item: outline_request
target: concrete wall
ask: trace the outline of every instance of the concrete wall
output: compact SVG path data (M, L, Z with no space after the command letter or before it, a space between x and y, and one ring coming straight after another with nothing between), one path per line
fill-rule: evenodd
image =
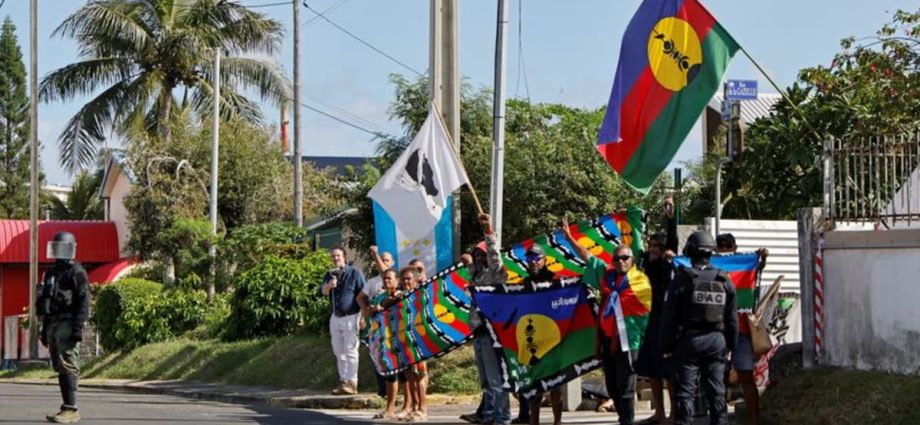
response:
M920 370L920 309L916 308L920 300L920 228L883 231L841 231L827 232L825 236L824 271L825 350L820 363L866 370L870 369L905 374L917 374Z
M112 182L109 187L103 188L103 193L105 197L109 198L109 220L115 223L118 236L119 246L119 252L124 255L126 245L131 236L130 231L128 217L124 202L132 187L132 185L127 177L121 172L120 168L112 166L111 171L113 175L110 179Z

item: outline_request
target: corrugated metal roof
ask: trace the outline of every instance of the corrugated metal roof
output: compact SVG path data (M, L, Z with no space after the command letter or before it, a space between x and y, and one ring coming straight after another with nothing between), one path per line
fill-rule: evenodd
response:
M782 95L775 93L760 93L757 100L749 100L741 101L741 122L744 127L750 126L757 118L766 117L771 114L771 109L778 101L782 99ZM712 109L718 112L722 111L723 95L720 91L710 100L707 106Z
M77 240L77 259L84 263L107 263L117 261L120 257L117 232L114 222L98 221L40 221L39 226L39 262L52 264L53 260L47 259L45 247L57 232L66 231L73 233ZM29 251L30 224L28 220L0 220L0 263L28 263L30 258Z

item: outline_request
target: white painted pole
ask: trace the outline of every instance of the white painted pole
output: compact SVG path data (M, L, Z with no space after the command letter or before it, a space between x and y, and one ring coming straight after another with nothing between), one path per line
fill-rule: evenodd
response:
M505 126L505 92L506 74L505 70L506 60L508 9L505 0L498 0L496 38L493 113L493 158L490 200L491 204L490 208L495 235L499 246L501 247L503 199L503 177Z
M214 48L214 54L213 85L214 89L213 104L213 125L211 163L210 190L210 208L209 215L210 219L212 236L216 236L217 232L217 204L218 182L219 144L220 118L220 65L221 55L220 48ZM208 299L212 299L215 292L216 247L214 243L210 243L209 252L211 265L210 270L210 278L207 287L207 293Z

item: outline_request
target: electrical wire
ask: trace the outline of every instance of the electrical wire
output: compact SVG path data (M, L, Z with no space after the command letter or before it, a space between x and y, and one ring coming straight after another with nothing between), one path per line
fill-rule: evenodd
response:
M270 3L265 4L249 5L243 5L244 7L249 8L256 8L271 7L287 5L292 5L294 1L288 1L284 2Z
M343 124L358 130L380 138L391 138L395 139L396 137L381 131L375 131L371 130L342 118L326 112L305 103L301 102L300 105L305 108L319 114Z
M515 92L515 97L519 97L519 90L521 81L523 76L524 85L525 87L526 99L530 102L530 93L526 70L526 65L524 60L522 27L523 25L523 1L518 1L518 65L517 80Z
M340 0L339 2L332 5L328 7L321 12L324 16L331 13L338 9L342 6L351 0ZM320 16L315 16L303 24L302 23L302 27L308 27L321 19Z
M312 8L304 0L303 4L306 8L315 14L320 18L324 20L346 34L397 64L414 73L420 76L424 76L424 74L397 59L371 44L363 39L337 24L320 12Z

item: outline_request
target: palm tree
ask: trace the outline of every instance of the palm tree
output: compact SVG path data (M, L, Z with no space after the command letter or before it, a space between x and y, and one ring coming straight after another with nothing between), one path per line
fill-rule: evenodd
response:
M78 172L70 193L65 202L54 196L50 196L50 215L55 220L102 220L104 215L103 204L99 196L99 191L102 180L102 169L92 173L86 170Z
M237 116L259 124L263 116L257 104L239 92L240 88L254 90L265 100L280 104L291 98L291 86L278 63L267 57L279 51L284 31L280 23L227 0L92 0L65 19L54 31L54 35L77 40L79 61L54 71L44 77L40 89L40 99L45 102L70 100L77 96L96 95L71 118L59 139L61 164L72 172L95 161L99 146L110 131L125 136L140 128L169 141L168 120L181 109L203 118L211 113L213 89L210 81L215 47L221 49L226 56L221 60L221 113L226 118Z

